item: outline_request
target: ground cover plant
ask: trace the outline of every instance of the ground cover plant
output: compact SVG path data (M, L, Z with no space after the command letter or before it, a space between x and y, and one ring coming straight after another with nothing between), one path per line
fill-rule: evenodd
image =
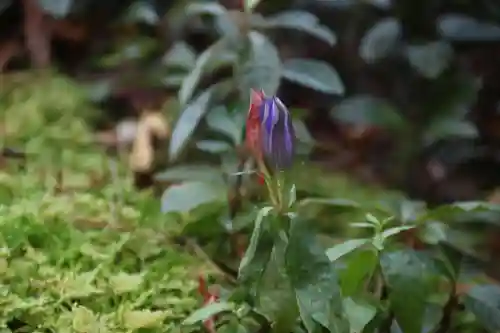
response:
M131 175L126 170L123 163L110 158L103 150L89 140L92 136L87 120L79 116L80 112L91 115L91 107L85 101L83 88L62 76L24 74L24 76L7 79L2 95L2 124L9 132L2 136L4 144L18 149L26 155L23 159L3 158L0 174L0 216L1 278L0 324L5 332L129 332L144 329L171 333L184 317L198 305L197 276L199 272L209 274L202 261L172 245L170 239L176 233L176 221L165 221L159 210L159 202L149 193L140 193L133 187Z

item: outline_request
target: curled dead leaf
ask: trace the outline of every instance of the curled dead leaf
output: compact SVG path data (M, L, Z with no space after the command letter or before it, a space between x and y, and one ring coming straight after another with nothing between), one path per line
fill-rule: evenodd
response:
M169 136L170 132L169 124L160 112L149 111L145 111L141 116L137 125L135 138L129 160L130 166L133 171L142 173L150 171L153 165L154 159L154 153L153 140L154 138L165 139Z

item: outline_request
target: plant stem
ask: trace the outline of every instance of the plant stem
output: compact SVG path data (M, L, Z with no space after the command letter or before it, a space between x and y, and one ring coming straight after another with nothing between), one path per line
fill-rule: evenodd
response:
M456 294L456 283L453 283L452 289L450 292L450 296L448 300L443 309L443 315L440 322L436 333L447 333L451 330L452 319L453 313L456 308L458 304L458 300Z

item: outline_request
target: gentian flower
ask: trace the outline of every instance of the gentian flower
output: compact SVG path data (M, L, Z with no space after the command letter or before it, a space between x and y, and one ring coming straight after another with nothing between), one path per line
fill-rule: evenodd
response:
M280 170L291 167L293 161L295 146L295 134L290 113L286 107L278 97L274 96L266 96L262 90L257 92L252 89L251 94L250 106L247 118L246 129L246 142L247 146L256 159L262 160L270 167L275 170Z

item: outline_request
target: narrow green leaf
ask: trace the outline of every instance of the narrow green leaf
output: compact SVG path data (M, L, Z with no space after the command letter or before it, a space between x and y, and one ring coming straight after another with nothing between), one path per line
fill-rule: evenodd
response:
M224 65L232 65L236 58L236 55L228 47L228 40L223 37L209 47L199 56L193 69L185 78L178 93L179 101L181 105L186 105L193 95L201 77L207 71L212 71L217 68Z
M396 227L390 228L382 232L382 236L385 240L386 239L397 234L402 232L408 230L415 228L417 226L398 226Z
M262 234L266 231L264 231L265 226L262 225L266 217L272 209L272 207L263 207L259 212L256 218L255 223L250 242L245 254L240 263L238 277L240 280L245 281L250 277L255 277L250 271L254 271L251 266L256 254L257 249L258 249ZM265 251L264 255L268 260L271 253L272 247L272 242L270 247L266 246L260 251ZM263 270L267 264L267 261L263 262L259 262L257 269L260 270L262 275Z
M326 254L330 261L335 261L339 259L341 257L363 246L369 242L369 240L367 239L351 239L339 244L338 244L331 248L326 251Z
M171 137L169 149L169 156L170 160L175 160L184 148L198 124L207 111L212 94L211 88L200 94L200 95L184 109L176 123Z
M214 302L216 303L211 303L199 309L194 312L187 318L183 321L183 325L191 325L202 322L222 312L230 311L234 310L232 304L224 302Z
M337 71L327 63L321 61L297 58L285 61L282 76L287 79L294 82L307 87L324 93L342 95L345 93L345 87Z

